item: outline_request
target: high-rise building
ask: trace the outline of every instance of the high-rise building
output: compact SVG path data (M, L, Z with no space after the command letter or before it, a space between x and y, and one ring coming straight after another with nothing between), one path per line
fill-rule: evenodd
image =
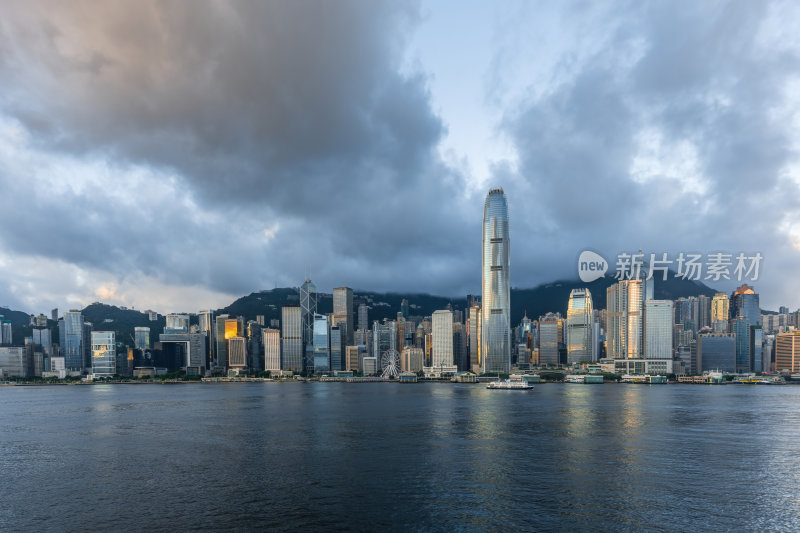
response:
M65 359L65 363L67 371L82 371L84 368L84 324L83 317L80 311L76 310L71 310L64 313L64 317L59 322L59 339L61 352Z
M145 350L150 349L150 327L134 327L134 346L136 349Z
M345 370L344 351L344 334L341 325L332 325L329 330L330 334L330 371Z
M431 366L435 368L446 366L451 366L454 364L453 355L453 318L452 311L446 310L437 310L432 313L433 342Z
M215 338L214 315L212 310L202 310L198 312L198 330L206 335L206 343L208 351L208 357L212 363L212 367L215 360L216 347Z
M58 320L58 308L55 308L51 310L51 320L55 322L59 321Z
M700 334L697 340L697 358L698 372L715 371L735 373L736 371L736 343L735 336L731 334Z
M411 346L405 346L400 355L400 367L402 372L418 372L422 370L424 366L424 352L422 348Z
M52 347L51 330L48 328L32 328L32 341L34 345L40 346L43 352L48 358L53 356Z
M281 369L289 371L300 372L303 370L303 327L304 327L301 307L297 306L283 306L281 310L281 332L282 354Z
M383 355L386 351L393 348L396 349L397 343L397 336L396 321L390 321L382 322L374 321L373 328L372 356L376 358L380 367Z
M332 325L336 325L344 322L345 326L342 336L348 344L353 342L353 292L351 288L347 287L338 287L333 289L333 316Z
M299 291L303 327L302 332L303 348L304 352L303 361L303 369L308 372L313 372L314 366L314 339L315 317L317 313L318 296L317 289L313 282L308 278L306 278Z
M313 352L314 356L313 363L313 373L325 373L331 371L330 362L329 327L328 318L324 315L316 314L314 318L313 343Z
M763 355L762 351L763 345L763 332L761 326L751 326L749 339L750 343L749 348L750 360L750 369L754 372L762 372L766 370L763 365Z
M280 331L276 329L264 329L262 331L264 350L264 370L273 372L281 370L281 356Z
M506 196L502 188L489 190L484 204L482 251L482 372L509 372L511 362L509 253L510 249L508 208Z
M729 299L726 293L722 292L717 292L712 299L711 304L711 326L719 320L723 320L727 322L729 318Z
M358 329L366 332L369 328L368 315L368 306L365 304L360 304L358 307Z
M672 359L673 335L673 319L674 313L672 300L647 300L645 303L645 328L644 332L645 344L644 357L648 359Z
M92 378L112 377L116 372L116 350L115 333L106 331L92 331L91 336L92 366Z
M751 369L750 338L750 333L751 325L747 318L743 316L738 316L730 320L730 329L736 338L736 372L741 373L748 373Z
M697 300L697 306L698 310L697 315L697 326L698 330L711 326L711 299L705 295L698 295Z
M629 280L621 280L607 288L607 344L606 351L607 357L618 359L626 358L631 359L638 359L642 357L643 326L642 321L642 280L633 279Z
M539 334L539 365L558 365L561 363L560 354L563 343L563 321L559 315L551 313L539 318L538 326Z
M571 290L568 302L567 317L567 363L572 364L583 362L588 362L592 360L592 345L593 329L592 324L593 308L590 290L584 288Z
M227 338L228 362L228 368L241 370L247 367L247 361L246 338L241 336L232 336Z
M262 345L262 326L255 321L248 320L245 328L247 341L248 362L246 366L250 369L257 371L264 368L264 363L262 359L264 352Z
M482 321L480 304L473 304L468 309L467 327L468 333L468 355L470 368L477 371L481 368L481 325ZM415 340L415 347L417 345ZM417 346L421 347L422 345Z
M730 318L733 319L741 316L747 319L750 325L754 326L760 324L760 319L759 296L753 289L746 284L742 284L733 294L730 301Z
M345 347L345 370L360 372L359 346L355 345L350 345Z
M216 316L215 321L215 330L214 334L215 342L215 354L214 369L219 372L224 371L227 367L227 363L228 359L227 354L226 320L227 321L230 315L225 314Z
M784 333L777 335L774 342L775 360L775 371L779 372L800 373L800 330Z

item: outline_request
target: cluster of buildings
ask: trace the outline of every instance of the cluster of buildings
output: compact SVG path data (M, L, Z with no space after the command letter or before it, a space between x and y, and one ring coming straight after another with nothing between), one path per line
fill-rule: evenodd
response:
M491 189L484 203L482 246L482 289L480 297L468 295L466 309L438 309L429 316L417 316L405 298L394 318L369 322L371 299L355 297L350 287L337 287L332 292L333 312L322 314L318 309L320 294L309 278L299 287L295 305L283 305L279 318L266 321L263 314L252 320L206 310L194 314L167 314L163 328L136 327L131 339L120 339L115 331L96 330L77 309L50 315L58 324L58 344L54 343L46 315L32 317L32 334L21 347L11 347L11 324L0 318L0 377L58 377L90 375L94 378L145 375L176 370L195 375L234 375L266 371L275 374L333 375L342 371L393 377L406 371L436 378L459 373L508 373L539 368L594 366L618 374L666 374L693 375L712 370L729 373L800 372L800 311L761 314L758 294L745 284L733 293L663 300L654 299L654 281L645 268L633 278L619 280L606 290L606 309L596 309L589 288L572 289L564 316L555 311L531 320L526 315L516 327L511 328L510 305L508 205L503 189ZM157 313L147 311L151 321L159 320Z

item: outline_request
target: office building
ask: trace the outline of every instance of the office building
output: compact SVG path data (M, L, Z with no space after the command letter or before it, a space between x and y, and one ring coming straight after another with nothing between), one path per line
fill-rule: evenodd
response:
M502 188L489 190L484 206L482 246L482 371L509 373L511 364L510 298L509 259L510 248L508 207L506 197Z
M324 315L316 314L314 317L313 344L313 371L315 373L327 373L331 371L330 362L329 329L328 318Z
M590 290L583 288L571 290L568 303L566 326L567 330L567 363L572 364L592 361L592 345L593 329L592 324L593 308ZM528 333L533 331L526 332L525 324L523 324L523 331L527 340Z
M263 329L262 332L264 351L264 370L272 372L280 371L282 369L281 360L281 350L280 331L276 329Z
M342 332L342 336L346 343L350 344L353 340L353 292L351 288L347 287L338 287L333 289L333 316L332 325L335 326L341 323L346 324Z
M228 355L227 353L226 322L230 316L226 314L216 316L215 323L214 340L215 338L214 370L218 372L224 372L227 368Z
M344 358L344 348L345 344L344 339L343 323L339 321L338 325L331 326L329 330L330 334L330 367L331 371L346 370Z
M311 374L314 370L314 337L315 319L317 312L318 299L317 288L309 278L306 278L299 291L301 312L302 316L302 338L304 354L303 357L303 369Z
M606 356L615 359L629 358L634 359L642 359L643 349L643 315L642 280L632 279L630 280L621 280L607 288L607 336Z
M647 359L672 359L673 337L673 318L674 312L672 300L647 300L645 303L645 328L644 332L645 340L645 346L644 357Z
M303 326L302 311L300 306L284 306L281 310L281 334L282 352L281 369L289 371L299 372L303 371Z
M422 370L424 366L424 352L422 348L411 346L405 346L400 355L400 366L402 372L418 372Z
M746 284L742 284L733 294L730 300L730 318L734 319L738 317L745 317L751 326L760 325L760 319L761 315L759 305L759 295L750 287Z
M730 329L736 338L736 372L741 373L747 373L751 371L750 338L750 323L746 317L742 316L738 316L730 320Z
M539 352L538 350L539 365L555 365L557 366L561 364L561 349L563 345L563 320L558 314L548 313L546 316L540 317L538 326L539 336Z
M232 336L227 339L228 361L228 368L237 371L241 371L247 367L247 350L246 346L247 342L246 338L241 336Z
M91 334L92 370L92 379L111 377L116 373L116 350L115 333L106 331L93 331Z
M433 312L432 317L432 333L433 337L432 358L431 367L451 366L454 365L453 350L453 316L451 311L447 310L438 310Z
M134 327L134 347L141 350L146 350L151 348L150 341L150 327Z
M159 335L160 350L155 353L155 366L166 368L170 371L181 370L191 375L204 375L206 367L207 341L207 334L198 332L192 333L164 333Z
M84 356L84 324L83 317L80 311L76 310L71 310L64 313L64 317L59 322L59 338L61 353L64 357L67 371L81 372L85 367Z
M697 357L698 373L710 371L717 371L727 373L736 373L736 342L735 335L731 334L700 334L697 340Z
M360 372L361 370L360 360L359 353L359 345L348 345L345 349L345 370L349 370L355 372Z
M19 377L24 378L31 377L29 370L28 357L28 350L24 347L0 347L0 378Z
M358 329L366 332L369 328L368 313L368 306L365 304L360 304L358 307Z
M163 333L188 333L190 321L189 316L184 314L168 314L166 317L166 325Z
M795 374L800 373L800 330L780 334L775 337L774 345L775 357L775 371L785 373L790 373Z
M473 304L467 310L468 316L466 325L468 332L468 355L470 368L477 373L481 370L481 325L482 321L480 304ZM417 345L415 337L415 346L422 347L422 345Z

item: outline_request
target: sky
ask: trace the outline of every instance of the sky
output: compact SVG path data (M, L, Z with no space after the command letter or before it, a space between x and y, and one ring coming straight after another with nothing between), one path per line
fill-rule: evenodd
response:
M560 279L577 279L577 255L590 248L613 263L619 252L762 254L759 279L753 282L764 308L800 307L800 38L800 5L792 2L390 2L34 1L8 0L0 20L0 305L33 313L84 306L94 301L165 312L221 307L252 291L299 285L308 274L323 292L344 284L357 289L459 296L480 291L481 220L487 189L502 185L509 202L512 287L529 287ZM729 292L739 283L723 280L708 285Z

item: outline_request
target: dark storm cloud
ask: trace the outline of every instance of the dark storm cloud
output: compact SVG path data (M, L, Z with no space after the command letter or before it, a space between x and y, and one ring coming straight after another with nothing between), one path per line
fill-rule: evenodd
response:
M4 112L22 123L40 150L91 158L109 158L121 166L143 166L178 176L181 193L195 200L200 211L216 214L216 224L179 219L187 214L161 200L158 208L140 205L152 218L130 226L136 212L103 212L104 191L53 206L52 215L69 222L48 252L67 260L121 271L124 265L175 282L204 279L220 290L242 292L264 283L300 283L304 264L327 283L389 288L413 285L396 274L406 266L424 272L464 252L452 235L461 231L462 177L443 165L434 151L444 127L431 110L424 75L399 73L407 32L418 22L415 5L363 2L309 3L171 3L47 4L15 3L2 24L0 76L13 82L2 101ZM426 285L428 291L460 290L471 275L465 267L450 268L449 286ZM28 252L37 245L31 229L9 240L13 248ZM275 238L266 243L257 236L270 227L278 228ZM99 214L103 224L91 226L86 213ZM177 236L165 228L182 228L184 235ZM181 264L180 255L200 259ZM108 246L115 250L113 254L97 254Z

